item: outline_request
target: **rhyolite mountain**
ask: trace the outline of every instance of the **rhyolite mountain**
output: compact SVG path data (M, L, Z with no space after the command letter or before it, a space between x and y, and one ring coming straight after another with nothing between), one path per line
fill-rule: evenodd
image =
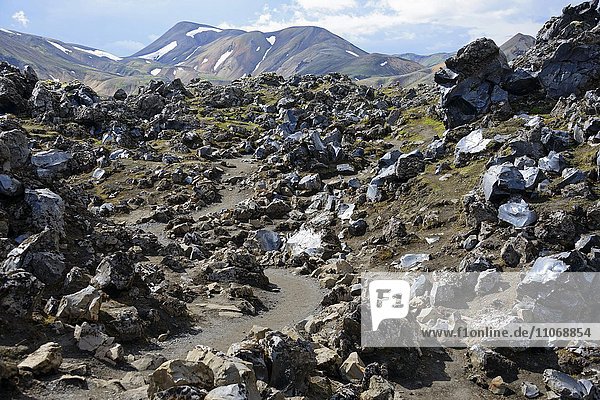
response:
M184 21L178 23L145 48L130 56L121 57L87 46L0 28L0 61L6 61L20 68L31 64L42 78L64 81L78 79L103 94L110 94L120 87L129 91L153 79L170 80L180 77L185 83L197 78L226 83L246 75L255 75L265 72L273 72L287 77L297 74L313 74L320 75L333 72L339 72L368 84L381 84L398 83L406 86L425 81L432 81L432 75L451 53L440 53L424 56L409 53L398 56L367 52L323 28L309 26L288 28L273 32L246 31L237 29L223 29L208 25ZM501 47L510 59L522 54L533 45L534 38L519 33Z
M526 53L530 48L534 46L536 39L532 36L518 33L511 38L506 42L500 46L500 48L506 56L509 62L520 56Z
M379 54L370 54L338 36L322 28L314 27L292 27L274 32L248 32L236 29L223 29L191 22L179 22L145 48L130 56L119 57L104 51L81 45L5 29L0 30L0 61L6 61L19 67L29 64L33 66L41 78L65 81L78 79L103 93L109 93L119 88L131 89L152 79L172 80L177 77L188 83L194 77L220 82L226 82L248 75L255 75L264 72L273 72L286 76L298 74L323 74L333 72L344 73L356 79L399 76L416 72L425 68L421 64L394 56Z

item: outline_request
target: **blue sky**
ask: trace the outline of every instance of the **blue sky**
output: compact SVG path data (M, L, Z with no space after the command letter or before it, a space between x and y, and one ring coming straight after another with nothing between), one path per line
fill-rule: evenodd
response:
M0 27L49 37L69 42L82 44L109 51L118 55L129 55L150 43L177 22L185 20L222 27L232 27L250 30L274 31L288 26L307 25L321 26L341 36L367 51L393 54L405 52L429 53L455 50L477 37L488 36L500 44L518 32L534 35L549 17L560 14L561 9L571 2L563 0L280 0L276 1L238 0L201 1L184 0L0 0Z

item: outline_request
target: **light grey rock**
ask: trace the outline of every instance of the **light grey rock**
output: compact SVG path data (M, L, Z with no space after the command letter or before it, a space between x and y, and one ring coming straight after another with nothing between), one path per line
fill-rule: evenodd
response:
M406 254L400 257L400 264L403 269L409 269L417 265L430 259L430 254L420 253L418 254Z
M559 371L551 369L546 369L543 374L544 382L548 389L560 396L561 399L595 399L599 394L598 388L590 381L586 379L577 380L569 375Z
M57 372L61 365L63 360L62 353L62 348L58 343L52 342L48 342L29 355L21 363L17 364L20 371L28 371L38 376Z
M98 316L102 302L102 294L91 285L75 293L69 295L63 296L59 304L56 316L57 318L71 322L83 320L94 321L98 321Z
M518 202L514 201L510 201L500 206L498 210L498 219L506 222L518 228L522 228L534 224L537 219L537 215L534 211L530 209L528 204L523 199Z
M216 388L212 390L206 395L205 400L250 400L247 389L244 384L230 384L232 385L221 386Z
M483 139L483 129L480 128L473 131L466 136L459 140L456 146L455 151L455 164L459 165L462 163L466 156L476 154L483 152L491 141L491 139Z
M541 170L558 174L559 175L566 166L566 161L562 155L562 154L558 153L554 151L550 151L546 157L541 158L538 162L538 166Z
M298 185L299 189L309 191L318 191L322 188L322 183L320 178L318 174L311 174L313 175L308 175L303 177L299 182Z
M88 322L84 322L80 325L76 325L74 332L74 337L80 350L95 352L102 347L111 346L114 342L114 337L109 337L104 331L102 325L94 324L89 324Z
M523 382L521 385L521 394L527 398L532 399L536 398L540 396L540 392L538 388L535 384L528 382Z

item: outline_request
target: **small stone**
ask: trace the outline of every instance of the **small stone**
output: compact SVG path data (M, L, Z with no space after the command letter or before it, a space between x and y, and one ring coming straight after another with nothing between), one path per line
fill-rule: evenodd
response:
M342 377L348 381L353 382L360 381L363 379L365 368L364 362L362 361L357 352L352 352L340 367L340 373Z
M489 389L493 394L498 395L503 395L507 394L508 388L507 384L506 384L501 376L496 376L498 377L493 378L489 386Z
M528 382L523 382L521 386L521 392L526 398L531 399L536 398L540 396L540 392L538 388L535 384Z

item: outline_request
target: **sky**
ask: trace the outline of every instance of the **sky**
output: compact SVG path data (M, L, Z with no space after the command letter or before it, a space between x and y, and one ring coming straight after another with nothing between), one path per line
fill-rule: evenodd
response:
M191 0L0 0L0 28L29 33L101 49L122 56L130 55L152 42L176 23L184 20L207 24L223 28L236 28L269 32L291 26L308 25L323 27L344 38L366 51L393 54L412 52L422 54L441 52L453 52L474 39L485 36L494 39L499 45L518 32L535 35L546 20L560 13L562 8L571 2L564 0L271 0L211 0L207 1Z

